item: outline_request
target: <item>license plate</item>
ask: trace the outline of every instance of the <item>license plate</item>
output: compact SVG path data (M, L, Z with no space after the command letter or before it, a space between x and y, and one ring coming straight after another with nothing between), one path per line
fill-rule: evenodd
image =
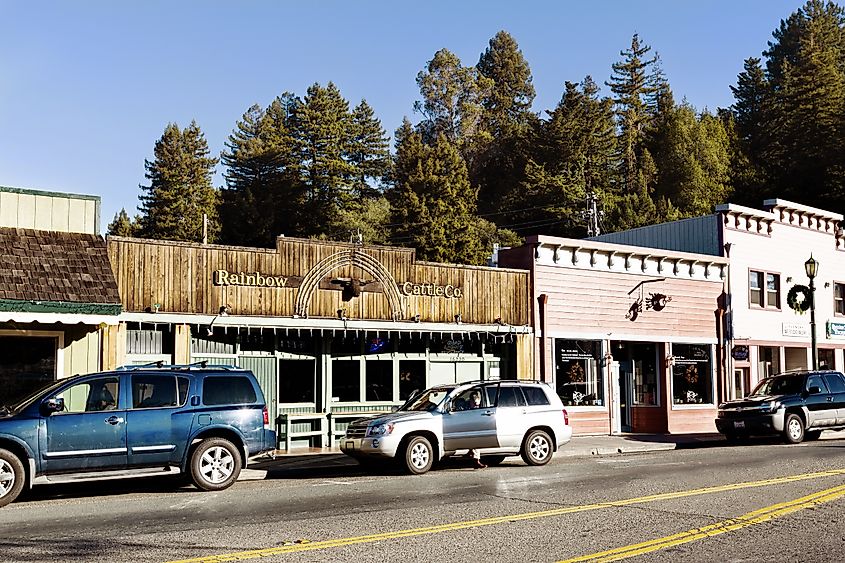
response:
M734 428L740 429L741 428L745 428L745 422L743 421L735 421L734 424Z
M346 444L346 449L350 450L354 450L354 444L356 444L352 441L347 441Z

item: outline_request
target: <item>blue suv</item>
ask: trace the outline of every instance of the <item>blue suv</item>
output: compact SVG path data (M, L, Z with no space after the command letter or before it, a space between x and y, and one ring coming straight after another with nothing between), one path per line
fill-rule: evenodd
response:
M12 502L25 487L40 484L125 477L184 474L201 490L222 490L232 485L251 457L276 449L276 433L271 427L263 394L252 372L226 366L210 366L204 363L183 366L156 364L119 368L114 371L75 376L57 381L14 406L0 406L0 507Z

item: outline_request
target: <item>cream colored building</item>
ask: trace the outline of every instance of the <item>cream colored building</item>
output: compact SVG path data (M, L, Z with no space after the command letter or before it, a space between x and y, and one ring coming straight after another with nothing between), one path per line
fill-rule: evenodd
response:
M845 369L845 242L845 235L840 227L843 215L779 199L770 199L759 209L730 204L720 205L712 215L603 235L597 238L603 241L716 255L729 258L730 266L727 288L725 346L726 354L721 393L722 400L745 395L762 377L786 370L807 368L812 365L811 315L809 311L798 313L787 305L787 296L792 286L809 284L804 264L811 256L819 263L815 283L815 329L820 366L841 370Z

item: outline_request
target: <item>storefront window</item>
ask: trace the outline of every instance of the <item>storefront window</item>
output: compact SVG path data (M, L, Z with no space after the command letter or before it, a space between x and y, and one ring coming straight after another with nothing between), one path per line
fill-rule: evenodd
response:
M315 360L279 359L279 403L315 403Z
M781 372L779 357L779 348L773 347L759 347L758 352L758 377L761 379Z
M834 369L834 349L818 349L818 364L820 369Z
M557 388L557 392L565 405L576 406L600 406L604 404L604 387L602 373L598 368L596 360L600 349L600 343L596 341L583 341L555 339L555 377Z
M375 401L388 402L393 400L393 361L366 361L366 386L365 391L366 397L366 401Z
M55 380L56 376L56 338L48 337L35 337L1 336L0 341L0 405L11 405L22 399Z
M361 400L360 387L360 361L356 360L333 360L332 365L332 395L333 401L340 402L357 402Z
M400 376L399 381L399 386L400 400L404 401L408 399L414 391L423 391L426 387L426 365L424 360L401 360L399 363Z
M693 344L674 344L672 348L673 364L672 370L673 376L673 404L712 404L712 390L711 367L710 346Z

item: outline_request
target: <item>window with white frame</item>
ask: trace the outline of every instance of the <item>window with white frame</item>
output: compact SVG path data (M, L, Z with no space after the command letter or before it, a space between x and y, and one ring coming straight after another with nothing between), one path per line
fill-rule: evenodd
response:
M780 274L776 273L754 270L749 270L749 306L773 309L780 309Z

